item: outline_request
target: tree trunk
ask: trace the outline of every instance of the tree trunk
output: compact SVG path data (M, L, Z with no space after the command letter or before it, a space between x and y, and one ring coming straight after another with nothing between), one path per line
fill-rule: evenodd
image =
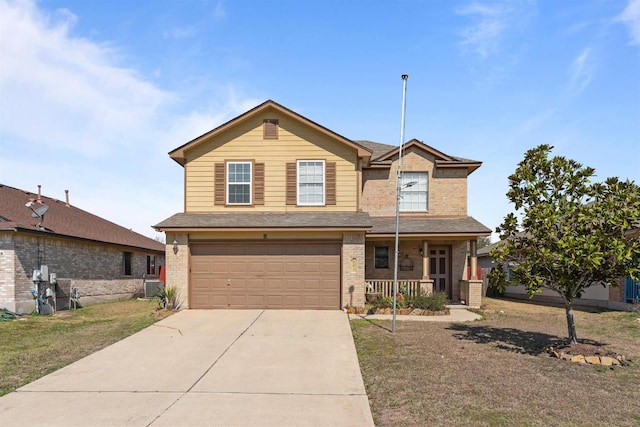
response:
M571 302L566 302L565 304L567 324L568 330L569 340L570 344L576 344L578 343L576 330Z

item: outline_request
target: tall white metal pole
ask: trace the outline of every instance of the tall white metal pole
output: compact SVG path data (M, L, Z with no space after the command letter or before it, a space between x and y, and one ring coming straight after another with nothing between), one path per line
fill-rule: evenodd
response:
M401 119L400 141L399 145L398 160L396 179L396 207L395 230L394 270L393 287L393 307L392 332L396 332L396 310L398 287L398 269L399 247L399 207L401 192L401 182L402 154L404 141L405 123L406 99L406 91L408 75L404 73L401 77L403 81L402 110Z

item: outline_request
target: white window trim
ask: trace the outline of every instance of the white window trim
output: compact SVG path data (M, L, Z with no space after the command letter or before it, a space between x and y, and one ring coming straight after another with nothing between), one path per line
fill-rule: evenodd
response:
M402 171L401 174L408 174L412 173L417 174L424 174L426 178L426 190L423 191L426 193L425 207L420 209L407 209L400 206L400 212L428 212L429 208L429 173L426 171ZM407 187L409 188L401 189L401 197L402 193L423 192L418 190L411 187Z
M325 160L297 160L296 177L296 189L297 205L302 206L325 206L326 202L326 164ZM300 177L300 164L303 163L322 163L323 171L322 194L322 201L317 203L302 203L300 200L300 184L301 186Z
M252 205L253 201L253 163L248 161L234 161L232 162L227 162L225 174L226 174L225 180L226 188L226 205ZM230 193L230 185L239 184L247 185L243 181L242 183L236 182L231 183L229 179L229 172L230 170L229 165L233 164L239 164L243 165L248 164L249 166L249 203L233 203L229 201Z

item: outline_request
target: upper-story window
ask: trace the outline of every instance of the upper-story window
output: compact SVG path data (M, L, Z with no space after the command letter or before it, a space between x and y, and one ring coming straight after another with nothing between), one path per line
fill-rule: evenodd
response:
M298 188L298 196L297 205L325 205L325 162L322 160L308 161L310 160L302 160L298 162L297 178Z
M399 207L401 211L426 211L428 208L428 174L425 172L402 172L400 177L401 193L400 203Z
M252 162L227 162L227 204L251 204L252 184Z

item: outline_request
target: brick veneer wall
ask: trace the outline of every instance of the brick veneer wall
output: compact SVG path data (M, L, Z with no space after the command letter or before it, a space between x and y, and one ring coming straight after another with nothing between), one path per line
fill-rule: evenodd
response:
M0 284L0 308L4 307L19 313L31 312L34 308L34 302L31 292L34 287L31 273L41 265L47 265L49 273L55 273L60 280L70 280L71 287L77 288L81 297L80 304L87 304L131 297L137 294L143 294L143 278L146 272L146 255L157 255L157 266L163 263L162 256L156 253L137 250L130 248L49 237L11 233L3 238L3 245L8 245L4 240L8 237L14 250L2 250L3 254L0 258L2 264L13 264L13 274L3 274ZM125 252L132 252L132 265L131 276L123 276L123 254Z
M366 249L365 258L365 279L393 279L393 270L394 264L393 253L395 246L395 240L368 240L365 245ZM453 301L458 301L460 293L459 283L466 275L465 269L467 253L467 246L468 240L427 240L429 246L449 246L451 253L451 293ZM422 256L419 251L422 246L422 240L406 240L402 241L402 236L399 245L399 251L401 255L399 262L406 253L413 262L414 268L410 271L406 271L398 270L398 279L419 280L422 278ZM389 269L375 269L375 246L389 246Z
M15 283L14 279L15 265L15 256L13 246L13 241L10 234L6 233L0 233L0 308L4 308L14 312L16 311L15 298Z
M465 168L454 169L444 168L435 168L435 158L429 154L412 147L403 155L403 172L427 172L429 177L428 186L428 212L420 213L427 216L438 215L467 216L467 174ZM361 204L363 211L367 212L372 216L383 216L388 217L395 216L397 161L394 161L389 169L363 169L363 190Z

